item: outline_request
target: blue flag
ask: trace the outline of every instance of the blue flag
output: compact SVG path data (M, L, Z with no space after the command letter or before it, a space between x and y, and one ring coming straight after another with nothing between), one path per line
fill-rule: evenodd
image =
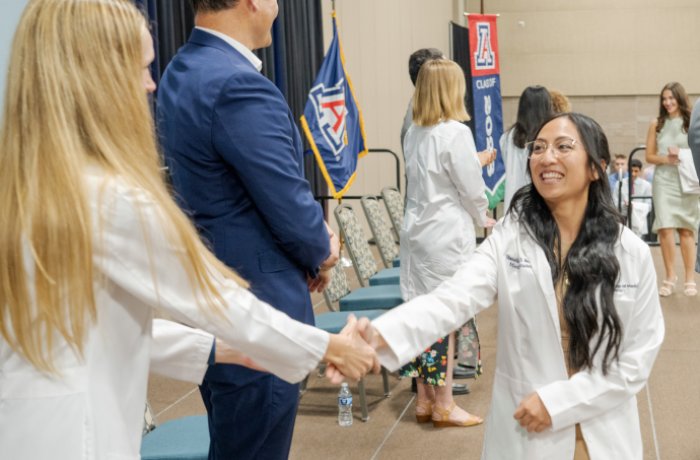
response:
M337 30L335 12L332 16L333 30L333 39L309 94L304 113L301 118L301 125L314 153L320 169L328 185L330 193L336 199L342 198L355 179L357 160L367 153L363 120L361 113L354 96L351 82L345 70L342 50Z

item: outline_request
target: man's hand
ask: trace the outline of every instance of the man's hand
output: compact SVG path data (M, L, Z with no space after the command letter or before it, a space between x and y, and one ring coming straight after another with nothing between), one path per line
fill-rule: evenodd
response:
M330 253L327 259L320 266L321 270L327 270L332 268L336 265L339 260L340 252L340 242L338 237L326 222L326 228L329 235L330 249Z
M551 418L539 395L535 392L523 399L514 414L514 417L520 424L524 428L530 433L535 432L539 433L552 426Z
M321 269L317 277L313 278L307 276L307 284L310 292L312 293L316 292L321 293L327 287L330 282L332 278L332 268L328 269Z
M346 378L352 380L358 380L371 371L377 374L381 367L375 352L363 339L358 329L358 322L353 314L350 314L346 325L338 335L331 335L331 341L324 360L328 362L326 369L326 376L333 384L339 384Z

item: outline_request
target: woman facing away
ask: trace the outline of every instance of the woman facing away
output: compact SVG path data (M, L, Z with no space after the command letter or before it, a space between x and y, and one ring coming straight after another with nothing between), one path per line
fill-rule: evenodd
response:
M646 383L664 336L664 325L660 307L653 262L648 246L621 223L610 196L608 181L600 164L601 156L609 155L607 140L599 124L582 114L559 114L542 125L530 146L528 168L533 182L516 193L507 215L495 226L493 232L449 280L427 295L420 296L372 321L359 320L366 339L376 347L383 365L394 370L425 346L497 301L499 313L497 355L492 401L487 420L482 458L492 460L642 459L643 455L636 394Z
M553 113L553 103L549 92L544 86L528 86L521 94L518 105L517 119L511 128L502 135L499 143L505 166L506 180L505 184L504 209L507 210L510 206L512 198L516 191L531 182L527 172L527 153L525 145L531 138L544 120L550 117Z
M670 82L663 87L659 100L659 116L650 123L646 144L646 161L655 165L652 190L652 195L655 217L652 230L658 233L665 271L665 277L659 290L659 296L668 296L673 293L678 277L675 271L675 229L678 233L684 270L684 287L683 291L686 296L697 296L697 287L694 277L695 245L695 235L700 223L700 210L697 195L682 193L678 168L680 161L678 156L680 148L688 148L688 131L690 119L690 104L685 90L680 83Z
M294 321L252 296L244 282L205 248L191 223L171 198L159 170L159 162L146 92L156 88L147 72L154 54L145 19L130 1L123 0L31 0L21 19L13 42L0 138L0 206L9 217L0 224L0 440L3 459L138 459L151 351L157 351L159 370L173 376L178 373L166 365L169 357L183 354L152 341L153 313L158 307L183 323L206 329L262 367L291 382L299 381L324 358L350 378L358 378L375 364L374 352L356 334L332 335ZM177 327L153 336L181 345L173 331L187 340L187 327ZM206 361L212 347L210 335L191 352Z
M401 276L401 289L403 298L408 300L431 291L453 274L457 266L474 251L476 244L474 225L492 226L494 221L486 216L488 205L481 168L495 159L494 151L477 153L471 130L461 122L470 119L463 106L466 87L463 72L455 62L443 59L429 61L423 64L418 75L413 101L413 122L404 141L407 183L406 207L400 236ZM402 370L403 375L417 378L416 418L419 423L432 421L435 426L469 426L481 423L482 419L471 415L455 405L452 395L454 360L455 334L451 333L439 340Z

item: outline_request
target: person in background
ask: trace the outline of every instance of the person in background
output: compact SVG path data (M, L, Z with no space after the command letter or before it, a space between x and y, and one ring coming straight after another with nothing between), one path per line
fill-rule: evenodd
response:
M456 267L474 251L476 244L474 229L475 222L484 227L493 226L493 220L487 217L488 204L481 168L495 160L495 150L477 153L471 131L462 122L470 119L463 106L466 87L463 71L455 62L443 59L424 62L418 75L413 102L413 122L405 138L407 189L406 209L400 234L401 290L403 298L408 300L431 291L451 275ZM416 418L419 423L432 421L435 426L469 426L481 423L482 419L474 416L455 405L451 389L454 360L455 335L451 333L438 341L402 370L402 375L417 378Z
M252 51L272 44L271 29L278 12L277 0L191 0L196 26L189 39L165 69L158 93L158 129L174 188L184 209L190 212L203 237L211 242L214 253L227 265L236 269L250 284L253 294L295 319L312 325L314 320L310 291L322 291L330 279L332 268L338 260L339 240L324 222L323 212L304 176L302 143L295 119L279 89L260 72L261 62ZM216 365L210 368L200 389L209 417L210 459L287 459L290 448L298 403L298 387L267 373L258 372L241 367Z
M189 218L176 205L162 175L147 92L156 89L148 70L155 54L145 18L130 0L32 0L20 19L12 46L0 133L0 202L3 210L16 217L0 222L0 419L0 444L3 458L68 460L139 459L149 369L187 381L201 378L207 358L266 369L293 383L303 379L323 359L349 378L357 378L375 364L374 352L355 334L331 335L293 320L261 301L248 291L246 282L214 256L201 241ZM213 335L246 358L227 360L225 345L212 354ZM156 310L208 333L152 318Z
M663 86L659 99L659 115L651 123L648 131L646 145L646 162L656 165L653 181L653 203L655 218L652 230L658 233L665 271L665 277L659 290L659 296L670 296L673 292L678 278L675 271L675 229L678 233L681 253L685 273L683 293L687 296L697 296L697 287L694 278L695 235L700 223L700 210L698 204L698 195L684 194L681 189L678 168L679 161L678 154L680 148L688 148L688 134L690 119L690 106L686 92L680 83L672 82Z
M438 59L444 59L444 54L439 50L435 48L423 48L416 51L410 55L408 65L409 75L414 88L415 86L419 71L423 64L428 61ZM403 120L400 137L402 149L403 149L405 136L413 121L413 98L411 98L409 102L405 116Z
M518 105L517 119L513 126L501 136L499 143L505 166L505 182L504 211L510 207L511 200L516 191L531 181L526 171L527 167L527 154L525 145L544 120L550 117L553 112L552 100L546 88L542 86L528 86L521 94Z
M630 161L630 176L621 180L621 195L613 194L613 198L617 207L625 217L628 213L628 206L630 206L630 187L632 197L652 197L652 185L642 177L642 171L643 165L641 161L635 158ZM639 199L633 200L632 207L632 222L631 229L639 236L648 233L647 217L651 209L651 198L647 199ZM621 206L618 200L619 195L622 199ZM630 186L630 177L632 181Z
M699 178L700 176L700 99L698 99L695 104L691 114L691 118L688 133L688 142L692 153L694 164ZM697 251L695 270L700 274L700 246L699 244ZM700 234L700 227L698 231Z
M358 323L364 337L376 348L382 364L390 371L397 368L425 346L496 302L498 309L498 343L493 395L484 436L483 459L535 459L539 460L598 459L636 460L644 457L636 395L646 384L664 337L664 324L656 283L655 270L649 247L622 224L610 198L609 185L599 162L609 147L601 127L593 120L579 113L559 114L541 127L529 147L529 168L533 183L518 190L505 217L496 225L488 238L459 266L455 274L430 293L415 298L369 323L365 317Z
M410 55L408 66L410 79L415 88L417 78L422 65L426 62L437 59L445 59L444 54L439 49L433 48L421 48ZM404 170L406 160L404 142L406 134L412 123L413 119L413 98L411 98L402 124L401 133L401 145L404 156ZM452 382L452 390L454 395L461 395L469 393L468 385ZM454 378L463 378L472 375L471 372L464 369L460 366L454 366ZM414 379L412 386L412 391L416 391L416 384ZM406 175L406 184L409 178Z
M619 195L620 192L621 180L628 177L627 166L627 156L623 154L615 154L614 157L613 163L611 166L613 170L608 176L608 178L613 195Z
M557 90L549 89L549 93L552 100L553 112L556 113L566 113L572 111L572 107L570 102L568 98L564 94Z

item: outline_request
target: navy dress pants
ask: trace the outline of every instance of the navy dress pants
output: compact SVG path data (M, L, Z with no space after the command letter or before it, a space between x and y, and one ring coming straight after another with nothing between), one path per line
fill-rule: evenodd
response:
M248 379L240 379L236 382L215 382L205 379L199 389L208 413L210 440L209 460L286 460L289 455L298 403L299 388L297 384L292 385L271 374L256 372L247 370Z

